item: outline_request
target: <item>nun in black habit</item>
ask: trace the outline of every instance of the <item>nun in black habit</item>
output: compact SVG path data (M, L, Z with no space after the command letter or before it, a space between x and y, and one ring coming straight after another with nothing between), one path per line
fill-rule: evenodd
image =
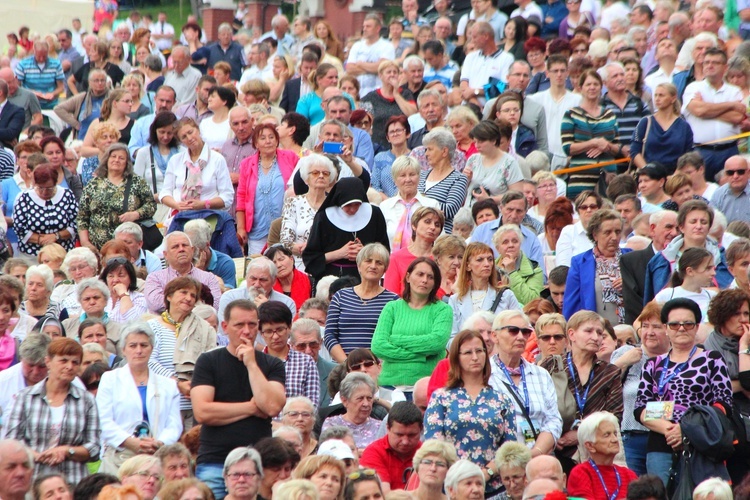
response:
M349 275L358 276L356 257L363 246L373 242L381 243L390 251L385 219L379 208L370 204L367 200L366 191L361 179L350 177L339 180L330 191L314 218L307 245L302 253L302 257L306 271L314 277L316 281L327 275L340 277Z

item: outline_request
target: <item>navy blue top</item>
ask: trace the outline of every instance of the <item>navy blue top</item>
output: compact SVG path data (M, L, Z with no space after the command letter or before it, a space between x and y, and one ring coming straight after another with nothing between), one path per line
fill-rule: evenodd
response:
M147 386L138 386L137 388L139 392L142 403L143 413L143 420L150 423L148 416L146 399L147 391Z
M693 133L691 127L683 117L677 118L667 130L663 130L655 118L648 116L640 120L633 134L630 153L633 158L636 154L642 153L647 163L660 162L667 168L670 174L674 172L678 158L683 154L693 149ZM643 152L643 137L646 135L647 120L651 120L651 124L645 150Z

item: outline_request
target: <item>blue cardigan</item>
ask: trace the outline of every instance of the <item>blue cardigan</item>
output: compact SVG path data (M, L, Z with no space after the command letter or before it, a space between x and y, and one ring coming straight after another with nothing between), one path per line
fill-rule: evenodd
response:
M599 300L596 295L596 289L593 283L597 279L595 258L593 252L593 248L573 257L571 263L567 278L565 292L565 298L563 304L563 314L566 320L569 320L572 315L581 310L597 311L597 304ZM623 248L621 250L623 254L630 252L631 249Z

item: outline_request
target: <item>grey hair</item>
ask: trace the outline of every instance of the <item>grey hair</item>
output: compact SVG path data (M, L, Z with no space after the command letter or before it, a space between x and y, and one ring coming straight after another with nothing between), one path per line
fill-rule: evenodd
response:
M386 270L388 269L390 260L390 255L387 249L381 243L371 243L364 246L357 255L356 260L357 265L360 265L366 259L374 257L380 257L384 261Z
M107 74L104 70L96 68L98 69L92 69L89 74L88 77L89 82L93 77L98 76L105 76L103 77L108 78Z
M402 66L403 69L406 69L413 65L417 65L423 68L425 67L425 62L417 55L410 55L404 59Z
M54 276L53 272L49 266L45 264L40 264L38 265L33 265L28 268L25 274L26 283L33 276L37 276L42 278L48 291L52 292L54 288Z
M608 422L613 424L619 435L620 429L619 420L611 413L603 411L599 411L591 414L581 421L578 431L578 442L582 453L582 459L589 459L589 454L585 447L585 442L596 443L596 437L598 429L603 422Z
M0 456L4 455L5 448L15 447L15 451L23 450L26 453L27 457L25 464L28 469L34 469L34 456L32 450L22 442L18 440L12 439L2 439L0 442Z
M275 430L272 434L272 437L276 438L277 437L281 437L281 433L292 433L298 437L301 442L303 438L301 432L295 427L290 426L286 425L282 425Z
M124 222L117 227L114 232L114 236L121 234L125 234L133 236L139 243L143 241L143 232L140 226L134 222Z
M672 214L676 214L675 212L668 210L659 210L659 211L651 213L648 220L650 224L658 225L662 221L665 216Z
M460 208L454 217L453 222L454 227L459 226L465 225L471 228L475 227L475 223L472 215L471 208L465 206Z
M513 66L517 64L519 64L523 66L530 71L532 70L531 65L526 61L522 59L518 59L513 62L509 68L509 70L512 70Z
M278 14L272 18L271 26L274 28L278 26L279 22L286 19L286 17L282 14Z
M93 352L99 354L104 362L108 361L109 357L108 353L98 343L90 342L83 345L82 344L82 348L84 352Z
M529 326L531 323L529 318L523 311L515 309L516 310L506 310L498 313L493 322L493 330L496 330L505 325L508 321L514 318L518 317L525 321Z
M332 426L322 431L319 437L319 444L332 439L336 439L340 440L347 437L354 439L353 432L348 428L344 426L338 425L340 426Z
M315 412L315 406L312 401L308 398L304 396L297 396L293 397L287 399L282 411L282 415L287 412L292 405L296 403L303 403L309 407L311 412ZM307 321L312 321L311 319Z
M415 471L417 471L421 461L428 455L437 455L442 457L447 462L449 467L458 460L456 450L453 444L448 442L436 439L430 439L425 441L419 449L415 452L412 463Z
M716 35L712 33L708 32L701 32L694 37L694 43L703 42L707 41L711 42L714 48L718 47L718 39Z
M233 32L231 25L228 23L221 23L218 28L217 32L220 33L224 31L229 31L230 33L234 33Z
M359 372L350 372L342 381L339 389L341 398L349 399L360 386L365 385L370 389L373 395L377 392L377 387L374 381L367 374Z
M315 166L327 168L330 173L330 182L336 182L338 175L338 171L333 164L330 159L323 155L315 153L312 153L300 159L297 165L299 169L300 175L303 181L307 184L311 168Z
M207 321L211 316L216 316L218 319L218 315L216 309L209 305L201 303L196 305L193 310L193 313L197 316Z
M93 288L97 290L103 294L104 298L108 301L110 298L110 293L109 289L106 284L96 277L93 277L82 280L78 285L76 290L77 298L79 303L81 302L83 293L89 288Z
M608 80L609 74L609 67L614 66L619 68L625 71L624 66L620 62L614 61L606 64L597 71L600 76L604 81Z
M518 236L521 243L524 241L524 237L519 226L515 224L502 224L495 232L492 237L492 243L495 248L497 248L501 235L507 232L514 232Z
M189 49L187 46L181 45L175 45L172 49L172 54L173 54L178 51L183 53L184 55L189 56L190 54Z
M496 453L495 458L495 464L499 470L506 469L511 469L517 467L524 469L532 457L530 449L524 444L514 441L506 441L499 449Z
M275 265L271 260L266 257L258 257L251 260L247 266L246 270L246 274L249 274L250 270L254 269L258 269L263 270L269 272L272 282L275 282L277 275L277 269Z
M441 149L446 148L449 150L449 159L452 159L457 146L456 140L450 131L444 127L436 127L424 136L422 142L423 145L434 144ZM420 96L425 92L423 92Z
M141 321L132 323L125 327L121 330L120 347L122 350L125 346L129 336L136 334L146 335L149 339L151 346L155 346L155 336L150 326L146 322Z
M144 60L144 64L149 70L157 72L161 72L163 67L161 60L157 55L153 54L149 54Z
M314 320L306 318L300 318L292 323L291 330L291 341L294 346L295 342L295 332L304 333L316 333L319 339L322 338L320 329L320 325Z
M638 26L632 26L629 30L627 34L628 37L631 41L636 33L647 33L647 30L641 26L636 25Z
M188 235L192 235L191 239L195 248L202 250L210 247L211 235L211 228L207 221L199 218L188 221L184 226L184 230Z
M29 333L20 345L19 350L19 355L22 361L24 361L32 365L39 365L44 362L47 352L47 346L51 343L52 339L47 335L39 333Z
M230 451L225 460L223 470L223 477L227 475L230 468L240 462L247 460L254 462L259 477L262 478L264 474L263 473L262 462L260 454L253 447L240 447Z
M176 236L181 236L186 238L187 239L190 246L194 246L190 238L185 232L181 231L171 231L173 232L168 232L164 237L164 241L165 247L169 245L169 240Z
M467 318L461 326L461 330L467 329L472 330L476 330L475 325L479 320L483 320L492 326L496 315L489 311L482 310L473 313Z
M69 267L73 261L82 260L97 273L98 267L98 263L96 255L87 247L79 247L71 250L67 253L61 265L61 268L66 275L69 275Z
M417 104L418 108L421 107L422 101L423 103L424 98L429 97L436 97L438 100L440 106L442 107L445 105L443 99L442 95L434 89L426 89L421 92L417 98Z
M400 156L394 160L391 167L391 174L393 179L397 178L401 173L405 171L410 170L418 174L420 173L421 167L419 163L415 158L408 156Z
M345 130L348 130L348 127L342 121L335 119L329 119L331 120L326 120L321 123L320 129L318 129L322 131L323 127L327 126L328 125L334 125L338 127L343 138L345 135Z
M546 153L539 150L536 150L529 153L525 159L526 163L529 168L531 172L532 176L537 173L543 171L550 171L550 160Z
M723 479L716 477L712 477L701 482L693 491L693 500L706 500L710 497L714 500L731 500L734 498L730 485Z
M461 481L474 477L480 477L483 485L485 484L484 475L480 467L469 460L461 459L454 463L447 472L444 483L446 489L455 489Z

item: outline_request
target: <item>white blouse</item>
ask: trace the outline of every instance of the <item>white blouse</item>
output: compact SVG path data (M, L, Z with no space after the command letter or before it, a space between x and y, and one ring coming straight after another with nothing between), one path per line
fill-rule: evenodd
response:
M235 195L226 161L221 154L211 150L206 143L199 158L207 162L202 172L203 187L200 199L204 201L219 197L223 199L225 209L231 208ZM171 196L178 202L182 201L181 197L182 189L188 174L186 162L190 160L190 152L186 149L176 154L169 160L162 188L159 193L160 203L167 196Z

